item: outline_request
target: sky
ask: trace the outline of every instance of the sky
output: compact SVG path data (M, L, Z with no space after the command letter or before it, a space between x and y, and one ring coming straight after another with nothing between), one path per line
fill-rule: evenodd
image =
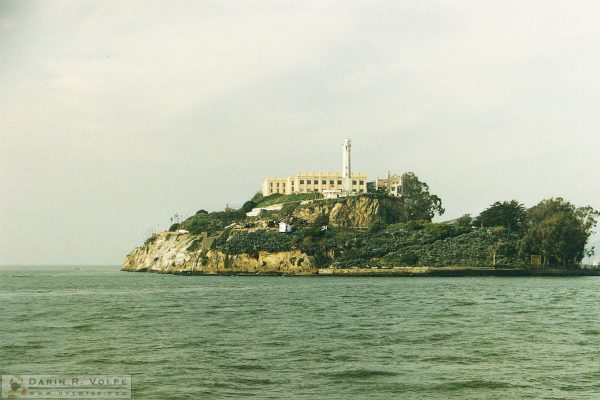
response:
M600 207L599 160L600 134L600 1L561 1L300 1L5 1L0 2L0 265L38 264L120 264L126 254L154 231L168 228L173 214L190 215L199 209L222 210L226 205L239 206L259 189L265 176L288 176L300 171L341 171L342 141L352 138L353 171L375 176L412 171L442 198L446 212L441 220L480 212L495 201L516 199L529 207L546 198L561 196L577 205Z

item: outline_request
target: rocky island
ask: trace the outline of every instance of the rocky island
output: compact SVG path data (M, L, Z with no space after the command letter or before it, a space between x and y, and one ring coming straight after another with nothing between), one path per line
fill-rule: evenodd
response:
M443 213L439 197L429 194L428 186L411 173L404 175L405 195L397 197L375 192L327 200L314 194L256 196L239 210L229 210L210 213L202 210L180 223L173 224L168 231L155 233L140 247L134 249L124 260L121 270L184 274L259 274L268 275L449 276L472 275L596 275L599 271L581 268L580 263L587 251L585 246L598 213L589 207L576 207L561 198L545 200L527 210L518 201L496 202L474 219L467 215L457 219L441 223L430 222L435 213Z

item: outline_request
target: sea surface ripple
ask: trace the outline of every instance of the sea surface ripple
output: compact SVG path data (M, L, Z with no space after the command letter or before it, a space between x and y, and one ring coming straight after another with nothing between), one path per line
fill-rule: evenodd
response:
M117 267L0 267L0 373L6 374L132 374L134 399L426 399L600 399L600 277L545 278L409 278L182 276L119 272Z

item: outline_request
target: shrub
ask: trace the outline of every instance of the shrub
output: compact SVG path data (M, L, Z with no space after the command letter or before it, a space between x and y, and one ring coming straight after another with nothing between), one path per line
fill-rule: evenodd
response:
M180 225L179 223L176 223L172 224L169 228L169 232L175 232L179 229Z
M145 240L144 245L146 246L151 244L155 242L157 238L157 236L153 234L153 235Z
M331 260L332 261L330 257L324 254L316 254L313 258L314 263L316 267L323 267L328 265L331 264Z
M408 251L410 252L403 253L399 258L400 263L410 266L412 266L416 265L419 259L419 256L413 252Z
M385 230L386 226L386 224L381 221L375 221L369 230L372 233L376 233Z
M228 254L237 254L241 253L256 254L260 251L277 252L284 251L288 251L292 249L291 240L290 235L270 231L266 231L247 232L241 232L231 237L224 243L218 245L219 248Z
M282 208L279 212L282 216L289 216L293 214L293 213L299 205L301 203L297 202L288 202L290 203L285 203Z
M311 226L299 231L300 232L298 233L306 238L316 238L320 237L324 235L324 231L321 228L321 226Z
M252 200L249 200L244 203L241 209L242 212L247 213L251 211L252 209L256 207L256 203Z
M261 201L264 197L264 196L261 192L257 192L251 199L254 203L257 203Z
M270 205L282 203L297 202L316 198L317 194L305 193L307 194L293 194L289 195L279 194L273 194L269 196L264 197L259 201L257 203L257 207L265 207Z
M315 219L312 226L321 228L319 227L325 226L327 225L329 221L328 216L323 213L320 213Z
M191 234L198 234L204 232L213 233L220 230L233 223L243 221L246 216L244 212L240 210L228 210L230 211L214 212L209 214L201 213L195 215L187 219L180 224L180 228L188 230Z
M457 219L455 224L461 227L471 227L473 224L473 218L469 215L471 214L464 214L464 215Z

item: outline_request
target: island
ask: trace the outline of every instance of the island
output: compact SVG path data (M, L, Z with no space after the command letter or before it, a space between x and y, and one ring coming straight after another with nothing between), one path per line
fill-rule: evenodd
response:
M580 262L589 250L585 246L598 213L589 207L576 207L561 198L548 199L527 210L517 201L496 202L475 218L467 215L451 221L431 222L434 213L443 213L439 197L429 194L427 185L419 181L413 173L403 175L405 190L404 196L391 196L386 193L367 193L327 200L316 193L291 195L277 194L266 196L258 194L241 208L215 212L200 211L182 222L173 224L168 231L155 233L125 258L121 270L180 274L366 276L563 275L599 275L598 270L582 268Z
M293 176L264 179L261 192L257 193L240 208L214 212L201 210L183 221L172 224L168 231L155 233L125 258L121 270L184 274L225 274L352 276L432 276L493 275L599 275L599 269L582 267L581 263L585 256L592 256L594 248L585 248L600 213L589 206L577 207L560 197L543 200L529 209L516 200L495 202L473 219L468 213L457 219L441 222L432 222L435 217L445 213L440 196L430 193L429 186L410 171L401 175L388 173L387 177L368 181L367 174L351 172L351 139L345 139L342 149L342 172L301 172Z

